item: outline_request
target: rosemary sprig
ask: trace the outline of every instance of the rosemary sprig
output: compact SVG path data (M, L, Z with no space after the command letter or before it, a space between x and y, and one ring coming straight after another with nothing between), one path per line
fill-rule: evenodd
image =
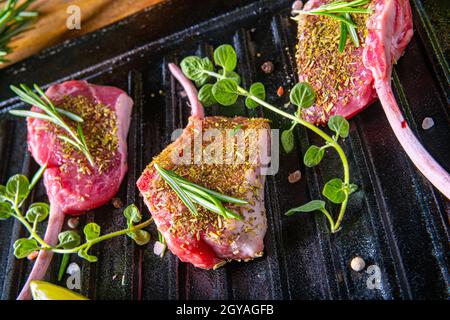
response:
M0 10L0 64L2 64L9 61L4 57L12 52L12 48L8 46L11 39L26 30L34 19L39 14L35 11L27 11L29 5L36 0L28 0L19 5L19 0L8 0Z
M227 219L231 218L239 220L243 218L237 213L224 207L222 201L235 204L244 205L249 203L247 201L224 195L206 188L193 183L179 176L171 170L164 169L155 163L154 166L158 173L175 192L183 203L184 203L194 217L199 215L198 211L195 204L199 205L210 211L219 215Z
M44 113L25 110L13 110L9 111L12 115L23 117L30 117L47 121L53 123L66 131L68 135L58 135L58 138L70 144L83 153L92 167L94 162L89 150L85 137L82 130L81 123L83 123L83 119L79 116L71 112L55 107L55 106L38 85L34 84L34 88L38 94L37 94L30 88L24 84L21 84L19 88L15 86L10 86L11 90L19 97L21 101L41 109ZM77 123L77 131L75 132L63 119L62 115Z
M357 27L350 14L371 14L372 10L368 8L360 8L370 3L370 0L357 0L349 2L339 0L334 2L326 4L314 9L308 11L302 10L298 10L294 11L295 14L304 15L319 15L328 17L337 20L341 22L340 31L339 51L343 53L346 43L347 35L349 35L357 49L360 45L356 29ZM293 19L298 20L298 17Z

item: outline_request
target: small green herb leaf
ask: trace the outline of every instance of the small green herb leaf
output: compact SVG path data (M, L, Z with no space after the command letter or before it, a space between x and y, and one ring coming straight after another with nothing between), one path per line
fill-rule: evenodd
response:
M217 103L217 102L212 93L213 84L204 84L206 85L202 86L200 90L199 89L198 97L203 106L208 107L213 105Z
M7 202L0 202L0 220L5 220L11 217L11 213L13 213L13 210L11 204Z
M237 101L238 97L237 86L236 82L230 79L222 79L215 83L212 89L213 96L217 101L220 105L227 106L233 105Z
M331 116L328 122L328 127L335 132L336 132L337 136L344 138L348 137L349 131L349 124L347 120L343 117L339 115L335 115Z
M289 211L284 214L288 216L289 216L294 214L298 212L306 212L321 211L325 209L325 202L320 200L313 200L299 207L290 209Z
M28 222L32 223L37 222L41 222L45 220L48 217L50 208L48 204L46 203L39 202L31 204L26 213L26 218Z
M342 180L338 178L334 178L326 183L323 189L322 194L334 203L339 204L343 202L345 200L346 196L344 189L344 185Z
M59 246L63 247L65 249L71 249L76 247L80 245L81 241L80 236L77 232L68 230L68 231L61 232L58 236L59 244Z
M17 240L16 240L13 246L14 248L14 254L16 258L21 259L25 258L26 257L30 254L39 249L39 247L38 242L34 239L21 238Z
M183 59L181 63L181 67L183 72L189 79L194 81L197 86L201 86L210 80L210 76L203 71L213 71L214 67L211 62L208 58L202 58L195 56L190 56Z
M257 83L252 84L249 91L251 95L256 97L262 100L266 100L266 93L265 88L263 84L259 82L255 82ZM247 97L245 101L246 106L249 108L255 108L259 106L260 105L249 97Z
M101 232L101 228L98 224L94 223L89 223L84 227L83 231L85 235L85 237L87 241L91 241L99 237Z
M224 70L228 71L232 71L236 68L237 62L237 57L236 53L234 49L231 45L226 44L219 46L214 52L214 58L215 64L221 66Z
M305 82L300 82L302 83L297 83L291 91L290 95L290 99L291 103L301 108L308 108L312 106L314 104L315 100L315 92L313 88L309 84Z
M240 85L241 81L241 78L239 74L234 71L224 71L224 69L220 69L218 73L224 76L229 79L233 80L238 84L236 85Z
M244 127L243 126L242 124L239 124L235 126L232 131L231 136L235 136L239 131L240 130Z
M313 145L311 145L306 152L304 156L304 164L308 167L312 167L318 165L321 161L324 155L325 150L320 148L320 147Z
M340 26L340 37L339 48L338 48L341 53L344 51L346 45L347 39L347 24L341 21Z
M281 141L283 148L286 153L290 153L293 150L294 146L294 136L292 130L284 130L282 133L281 137Z
M88 253L89 248L86 249L78 251L78 256L90 262L97 262L98 260L98 258L96 256L90 255Z
M18 202L19 202L25 198L28 194L29 182L27 177L23 175L18 174L13 176L8 180L6 187L6 191L9 196L12 200L17 198Z

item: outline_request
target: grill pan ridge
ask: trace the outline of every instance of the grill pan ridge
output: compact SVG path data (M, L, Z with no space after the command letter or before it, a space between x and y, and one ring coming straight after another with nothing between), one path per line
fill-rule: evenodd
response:
M325 220L321 215L283 216L288 209L319 197L324 183L341 171L335 154L327 153L327 159L316 169L305 168L301 162L308 145L320 143L319 139L302 128L296 128L296 148L290 155L280 154L280 173L268 177L265 188L268 230L265 240L265 256L248 263L231 263L216 271L205 271L181 262L170 253L162 259L154 255L151 244L141 249L126 237L114 238L93 248L100 261L92 264L71 257L82 266L82 293L94 299L437 299L448 298L449 268L449 202L420 175L401 149L388 124L380 104L377 102L350 121L350 136L342 145L349 159L353 182L360 187L351 199L341 232L330 235ZM21 172L29 176L38 169L26 149L26 126L24 121L12 118L6 111L21 106L11 95L6 84L37 83L44 87L67 79L85 79L93 83L113 85L128 91L135 102L129 136L128 173L117 196L128 204L135 203L145 215L149 215L135 186L136 181L146 164L169 143L172 131L186 125L189 112L185 99L179 93L181 88L170 75L167 64L192 54L211 55L215 46L230 42L236 49L239 61L238 68L245 87L258 80L265 84L270 100L281 106L286 102L274 94L280 85L287 89L296 82L295 50L296 25L290 18L290 0L211 1L172 0L137 14L114 25L62 44L0 71L0 145L0 182L4 184L9 176ZM446 29L435 15L435 8L447 9L443 0L425 1L411 0L415 29L414 37L405 54L394 68L393 85L397 99L411 127L437 161L450 171L450 149L448 52L449 44L438 37ZM11 219L0 223L0 298L14 300L32 266L27 260L16 260L12 253L13 241L27 234L20 225ZM81 224L96 221L106 233L126 226L121 210L107 205L81 218ZM273 128L287 128L288 121L261 109L247 110L241 102L231 108L207 108L207 114L261 116L271 119ZM377 265L381 271L381 289L370 290L366 284L369 274L350 270L349 263L354 256L362 256L368 265ZM41 182L31 196L32 201L46 201L45 190ZM304 176L297 184L288 184L287 175L299 168ZM56 283L60 257L55 257L49 273L49 280ZM274 61L275 69L272 75L264 75L259 67L267 60ZM427 131L422 130L421 121L428 116L433 118L435 126ZM156 239L156 228L151 226L152 238Z

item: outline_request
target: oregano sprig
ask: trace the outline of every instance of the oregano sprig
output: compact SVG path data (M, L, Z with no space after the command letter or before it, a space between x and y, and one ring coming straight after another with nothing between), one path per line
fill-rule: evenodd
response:
M356 185L350 183L350 172L347 157L338 142L338 138L347 138L349 130L349 125L346 119L338 115L333 116L329 119L328 126L334 132L333 136L328 135L325 131L301 118L302 110L311 107L315 101L315 91L309 84L304 82L296 84L292 89L290 95L290 102L298 108L294 115L278 108L267 102L265 89L263 83L254 83L249 90L244 89L236 80L241 78L235 71L237 58L235 50L229 45L221 45L214 52L214 64L208 58L204 57L191 56L182 60L181 65L183 73L200 87L199 100L206 106L217 104L227 106L235 104L239 97L244 97L246 107L251 108L261 106L292 121L290 129L283 131L281 137L282 144L287 154L294 149L294 140L293 130L298 125L302 125L321 137L326 142L321 146L310 146L304 156L305 165L312 167L317 165L322 161L326 148L333 148L338 154L342 163L344 174L343 179L339 178L332 179L325 184L322 192L323 196L333 203L341 205L336 221L326 208L326 203L321 200L314 200L297 208L289 210L286 214L290 215L296 212L305 212L320 211L325 215L330 225L331 233L338 231L346 210L349 195L357 189ZM215 72L214 65L220 66L225 72ZM333 11L342 9L336 6ZM212 78L217 81L211 82Z

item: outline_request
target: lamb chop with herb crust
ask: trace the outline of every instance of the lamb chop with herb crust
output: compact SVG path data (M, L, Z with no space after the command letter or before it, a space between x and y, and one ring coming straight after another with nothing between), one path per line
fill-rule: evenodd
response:
M250 147L242 153L236 152L233 163L207 163L202 156L214 143L221 154L225 151L221 141L205 142L200 145L200 153L192 152L183 163L174 160L188 150L191 150L191 144L212 129L224 137L231 132L232 140L241 134L249 144L256 143L269 144L269 128L268 120L259 118L246 118L204 117L203 108L197 98L196 90L175 65L170 65L171 71L182 84L188 94L193 112L187 126L179 138L156 156L140 177L137 184L146 204L149 208L160 232L164 237L170 250L184 262L189 262L197 267L207 269L215 269L230 260L249 260L263 255L263 241L267 226L264 204L264 176L260 174L260 161L248 161ZM227 204L226 208L238 214L238 218L226 218L202 207L198 207L198 215L193 215L155 169L155 162L160 167L171 170L181 177L201 186L228 196L246 200L246 205ZM250 134L252 129L262 130L261 140ZM233 132L239 132L233 138ZM242 160L237 162L238 156ZM236 147L237 142L231 145ZM200 159L196 159L200 154Z
M69 134L60 127L46 120L32 117L28 118L27 124L28 132L28 147L33 157L39 165L46 167L43 177L50 204L50 215L44 241L51 245L56 245L58 241L58 235L62 228L65 214L79 215L96 208L108 202L117 192L127 170L127 146L126 139L129 127L133 102L127 94L119 89L112 87L93 85L83 81L69 81L61 84L53 85L46 91L46 95L55 106L79 116L83 119L81 126L83 134L78 133L78 136L88 148L93 165L83 153L61 137ZM27 281L18 299L30 299L29 284L30 280L39 280L44 277L53 255L52 251L40 250L39 254ZM70 129L77 133L77 124L69 119L63 118ZM42 113L42 109L33 106L31 111Z

